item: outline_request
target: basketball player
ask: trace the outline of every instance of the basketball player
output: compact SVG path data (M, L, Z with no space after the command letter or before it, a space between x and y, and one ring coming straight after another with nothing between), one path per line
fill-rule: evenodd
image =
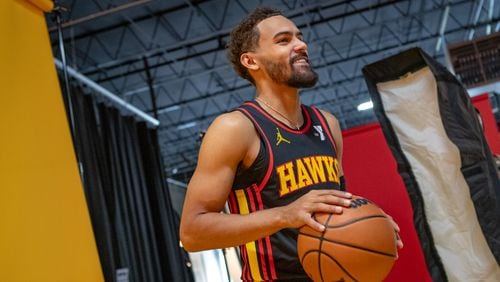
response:
M240 246L242 263L242 281L281 280L310 281L301 266L296 251L297 229L306 224L320 232L326 228L312 218L312 213L321 212L341 214L344 207L349 207L352 194L343 191L342 150L341 132L338 122L332 114L301 104L298 89L315 85L318 79L310 64L306 44L301 33L294 23L282 15L279 11L269 8L257 8L232 31L228 49L229 58L238 74L252 83L256 89L255 100L247 102L236 110L219 116L208 129L201 146L197 167L188 186L181 222L181 240L186 250L191 251ZM221 212L227 202L231 213L227 214ZM400 230L394 222L396 231Z

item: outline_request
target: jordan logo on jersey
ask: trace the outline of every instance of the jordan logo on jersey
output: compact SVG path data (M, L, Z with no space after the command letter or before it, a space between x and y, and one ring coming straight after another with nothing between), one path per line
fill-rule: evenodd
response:
M282 142L284 142L290 144L291 142L283 137L280 131L279 132L279 128L275 128L277 129L277 139L276 146L277 146Z

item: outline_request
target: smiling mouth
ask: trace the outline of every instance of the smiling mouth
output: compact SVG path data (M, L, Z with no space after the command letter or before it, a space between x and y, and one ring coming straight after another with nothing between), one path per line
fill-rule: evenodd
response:
M309 61L307 56L299 56L301 55L297 56L293 58L292 59L292 64L295 65L295 64L302 65L309 65Z

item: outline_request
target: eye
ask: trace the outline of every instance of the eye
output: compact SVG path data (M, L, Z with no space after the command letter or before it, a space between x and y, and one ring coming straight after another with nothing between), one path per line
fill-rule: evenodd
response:
M277 44L284 45L289 43L290 41L291 40L287 37L281 37L283 38L279 38L276 42Z

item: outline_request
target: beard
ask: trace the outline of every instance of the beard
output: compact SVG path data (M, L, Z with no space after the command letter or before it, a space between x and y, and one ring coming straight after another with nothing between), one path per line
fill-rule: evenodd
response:
M284 83L289 86L295 88L308 88L312 87L317 83L318 79L318 74L314 71L310 65L305 65L295 66L294 63L299 57L308 57L302 53L291 58L290 59L287 67L287 63L283 62L278 62L278 63L265 60L263 62L268 73L272 80L278 83ZM288 66L291 71L290 75L287 74Z

